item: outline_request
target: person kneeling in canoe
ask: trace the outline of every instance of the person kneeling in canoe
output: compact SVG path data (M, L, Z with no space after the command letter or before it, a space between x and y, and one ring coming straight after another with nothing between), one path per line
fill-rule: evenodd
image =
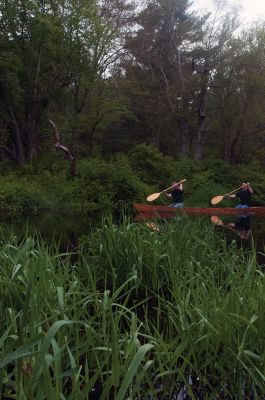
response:
M247 183L242 183L240 190L235 194L228 195L227 197L232 199L238 197L240 200L240 204L235 207L238 208L247 208L251 206L251 199L253 192L253 190L250 185L248 181Z
M173 199L173 203L169 205L171 206L169 207L182 208L183 208L183 196L184 192L183 183L172 182L172 186L174 186L172 192L170 193L165 193L167 196L168 197Z

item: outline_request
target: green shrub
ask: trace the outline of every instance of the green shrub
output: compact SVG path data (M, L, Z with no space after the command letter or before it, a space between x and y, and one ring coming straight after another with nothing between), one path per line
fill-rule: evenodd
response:
M229 179L229 175L231 170L231 166L223 161L222 160L214 159L210 159L212 160L207 160L202 163L203 168L208 171L211 171L211 179L213 182L221 184L228 183L230 183L226 180Z
M0 208L5 210L18 209L28 210L33 209L79 209L93 211L119 209L124 206L131 206L132 203L145 201L147 194L162 190L170 186L173 181L186 178L185 189L185 204L195 206L208 206L212 197L219 194L223 194L236 188L244 181L249 181L254 189L253 203L264 204L265 200L264 194L265 178L264 168L258 162L254 161L246 165L229 165L220 160L214 160L196 161L190 158L175 159L163 155L153 146L142 144L133 148L128 156L121 154L115 156L109 160L105 160L99 157L77 160L77 167L78 177L70 178L68 161L60 158L55 154L25 164L21 167L15 169L12 163L9 172L5 161L0 179L1 190L0 199ZM155 203L168 204L168 199L163 195ZM231 201L222 202L222 206L232 205Z
M134 147L129 155L130 163L133 169L139 176L144 182L152 185L156 185L158 184L162 186L164 185L169 186L169 183L176 180L180 175L177 169L176 161L172 158L168 156L163 156L154 146L143 144L141 144Z

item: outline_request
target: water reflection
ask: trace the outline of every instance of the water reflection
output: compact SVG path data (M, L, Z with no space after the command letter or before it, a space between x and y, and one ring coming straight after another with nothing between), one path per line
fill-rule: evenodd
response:
M260 266L265 266L265 216L245 215L239 215L235 216L231 215L219 216L214 215L210 216L198 216L190 215L189 218L204 218L206 221L210 219L213 224L222 228L222 231L225 232L227 241L229 243L236 241L238 245L243 247L247 251L252 249L254 244L257 256L257 261ZM155 216L154 213L138 213L134 219L135 222L143 221L148 228L154 231L158 231L161 228L158 222L161 218ZM176 218L171 215L162 219L169 219ZM177 217L178 223L181 217Z
M224 223L220 217L214 215L210 217L213 224L229 229L237 233L242 240L247 240L251 235L250 216L244 215L237 217L235 221L233 222Z
M49 244L55 241L60 243L60 251L64 252L69 251L75 251L79 243L79 240L81 236L89 234L94 229L101 224L103 218L102 214L92 214L71 212L67 213L60 211L56 212L45 212L27 215L23 214L18 214L10 216L1 215L1 226L5 229L10 230L18 236L25 234L30 235L37 234Z
M211 216L211 222L214 224L223 228L228 232L226 234L227 238L227 242L230 243L235 240L239 246L241 246L246 250L251 250L254 246L256 250L257 261L260 266L265 266L265 217L240 215L233 219L229 217L222 219L216 216Z
M106 216L101 213L96 213L90 214L86 213L68 212L56 211L58 212L46 212L35 214L6 216L0 213L1 222L1 226L13 231L15 234L20 235L24 233L31 235L37 232L47 243L51 243L55 238L55 241L60 241L60 251L65 252L69 251L74 252L78 248L80 236L87 235L101 225ZM254 241L257 251L259 262L265 265L264 247L265 243L265 216L227 216L193 216L187 218L202 218L213 223L225 232L227 237L228 243L236 239L239 245L243 245L247 249L251 248ZM160 218L155 218L154 213L144 213L142 214L137 214L134 221L143 221L149 229L158 231L161 227L159 223ZM114 222L119 224L119 219L115 215ZM179 224L183 216L177 216Z

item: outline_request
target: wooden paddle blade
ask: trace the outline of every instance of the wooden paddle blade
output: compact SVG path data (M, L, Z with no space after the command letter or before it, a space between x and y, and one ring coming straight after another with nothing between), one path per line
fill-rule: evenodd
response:
M212 205L216 205L217 204L223 200L224 196L217 196L211 199L211 203Z
M150 194L149 197L148 195L146 199L150 202L155 200L161 195L161 191L160 193L156 193Z
M160 230L159 226L152 222L149 222L145 224L147 227L154 231L159 232L160 232Z
M211 222L216 225L223 225L223 223L219 217L214 215L212 215L211 218Z

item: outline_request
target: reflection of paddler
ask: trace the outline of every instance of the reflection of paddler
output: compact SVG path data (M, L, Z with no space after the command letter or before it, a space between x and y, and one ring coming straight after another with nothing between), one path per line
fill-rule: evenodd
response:
M239 220L238 220L233 223L228 223L227 226L230 226L236 229L236 230L242 239L248 239L248 236L249 238L251 232L250 223L250 216L248 216L242 215L244 216L240 216Z
M234 223L236 229L243 230L250 230L250 216L245 215L241 215L243 216L240 216L239 220Z
M211 216L211 221L216 225L225 227L231 230L237 232L241 239L248 239L251 233L250 222L250 217L248 216L242 215L244 216L240 216L239 220L236 221L232 223L224 224L222 220L219 217L215 216Z

